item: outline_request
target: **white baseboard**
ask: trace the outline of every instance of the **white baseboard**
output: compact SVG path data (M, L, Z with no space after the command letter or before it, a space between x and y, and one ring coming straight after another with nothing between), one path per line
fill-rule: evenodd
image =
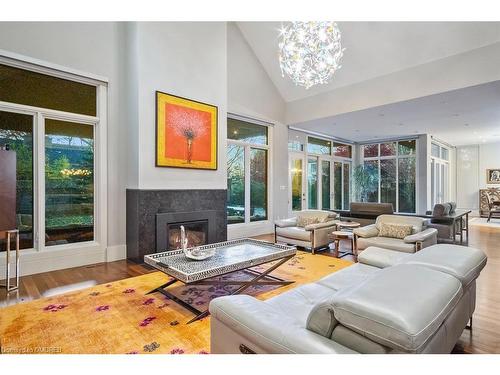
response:
M91 243L83 246L45 248L44 251L22 250L20 258L20 275L23 276L52 271L99 263L108 262L124 259L126 258L126 245L111 246L106 249L95 243ZM0 280L4 280L6 275L6 261L5 252L0 253ZM14 260L11 258L11 276L15 274Z
M117 245L115 246L109 246L106 251L106 262L112 262L114 261L126 259L127 254L126 245Z

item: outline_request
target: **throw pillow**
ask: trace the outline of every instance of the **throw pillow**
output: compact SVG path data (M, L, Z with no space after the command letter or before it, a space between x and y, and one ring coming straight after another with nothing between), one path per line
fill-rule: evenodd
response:
M403 239L407 236L412 235L412 225L402 224L385 223L381 223L379 233L379 237L387 237L392 238Z
M297 219L297 226L300 227L306 227L306 226L311 224L315 224L319 223L319 219L317 217L309 216L298 216Z

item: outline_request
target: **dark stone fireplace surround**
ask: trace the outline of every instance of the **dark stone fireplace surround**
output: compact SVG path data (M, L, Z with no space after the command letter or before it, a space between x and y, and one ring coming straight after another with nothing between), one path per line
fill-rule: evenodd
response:
M145 255L157 252L157 217L169 218L164 215L157 214L179 214L177 215L166 215L181 220L196 217L209 220L208 243L227 241L227 220L226 207L227 191L223 189L160 190L127 189L126 196L126 225L127 259L142 263Z

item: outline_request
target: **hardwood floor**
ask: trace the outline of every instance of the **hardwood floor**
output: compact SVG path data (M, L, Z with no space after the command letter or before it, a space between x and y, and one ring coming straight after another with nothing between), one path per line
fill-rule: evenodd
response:
M500 295L498 291L500 286L500 228L471 226L469 246L480 248L488 255L488 262L477 282L477 299L473 322L473 329L464 331L454 350L455 353L500 353ZM5 289L0 289L0 307L89 287L93 285L105 283L153 272L149 266L137 264L124 260L114 262L97 264L21 277L20 290L7 296ZM256 237L273 242L274 236L270 234ZM318 256L333 256L333 250L318 253ZM341 241L342 250L349 250L347 241Z

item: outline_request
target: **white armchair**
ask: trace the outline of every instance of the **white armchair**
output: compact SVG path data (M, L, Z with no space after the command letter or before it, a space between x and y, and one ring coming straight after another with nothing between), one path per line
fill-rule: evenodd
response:
M338 216L335 212L316 210L305 210L299 212L296 217L275 221L275 242L281 242L302 247L311 249L312 254L315 254L316 250L327 247L329 243L329 233L335 230ZM302 226L301 223L313 221L315 222Z
M425 247L433 245L437 243L437 230L432 228L426 228L426 219L418 217L395 215L380 215L374 224L359 228L357 228L353 231L354 235L354 244L356 251L365 249L370 246L378 247L408 253L413 253ZM383 223L390 224L404 224L412 226L411 234L401 238L384 237L379 235L380 228Z

